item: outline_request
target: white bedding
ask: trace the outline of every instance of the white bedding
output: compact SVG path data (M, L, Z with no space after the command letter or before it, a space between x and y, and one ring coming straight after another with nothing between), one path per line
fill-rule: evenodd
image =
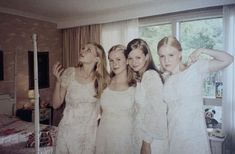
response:
M34 132L34 123L30 122L26 122L12 116L0 114L0 153L2 154L6 153L7 154L9 153L14 154L28 154L35 153L35 148L26 148L26 141L28 140L28 136ZM40 153L43 154L52 154L54 146L49 146L47 147L41 147L40 149ZM52 135L55 141L56 131L57 133L57 127L53 126L51 127L50 127L52 131ZM47 125L40 125L41 130L49 126ZM55 142L56 141L52 142L55 143Z

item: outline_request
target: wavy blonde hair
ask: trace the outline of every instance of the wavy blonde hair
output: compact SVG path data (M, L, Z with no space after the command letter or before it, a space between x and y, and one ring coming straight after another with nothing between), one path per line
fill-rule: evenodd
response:
M108 71L107 70L107 64L105 52L104 48L99 44L95 42L88 42L87 44L93 45L95 48L97 56L99 59L97 63L95 65L93 71L94 85L96 93L95 97L99 99L103 91L107 86L110 80ZM81 62L80 64L79 62L78 67L82 67L83 66Z

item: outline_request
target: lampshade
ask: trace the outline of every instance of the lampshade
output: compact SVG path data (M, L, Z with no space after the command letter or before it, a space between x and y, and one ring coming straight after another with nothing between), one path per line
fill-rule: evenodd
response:
M28 98L32 99L35 98L35 94L34 90L29 90L28 93Z

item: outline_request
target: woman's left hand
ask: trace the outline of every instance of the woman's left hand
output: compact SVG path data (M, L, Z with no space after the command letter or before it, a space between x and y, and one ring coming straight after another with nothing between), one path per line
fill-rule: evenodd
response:
M193 52L191 53L188 59L187 65L189 66L190 65L196 62L199 58L202 52L201 48L197 49Z

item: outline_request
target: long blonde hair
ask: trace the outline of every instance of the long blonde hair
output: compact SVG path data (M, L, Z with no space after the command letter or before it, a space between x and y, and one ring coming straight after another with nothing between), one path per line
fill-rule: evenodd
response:
M109 74L107 70L107 63L104 49L100 44L93 42L89 42L86 44L90 44L94 46L97 54L97 57L99 57L99 59L97 63L95 65L93 70L94 78L94 85L96 93L95 97L99 99L103 91L107 86L108 82L109 84L110 77L109 79ZM80 62L78 65L78 67L82 67L83 66Z

